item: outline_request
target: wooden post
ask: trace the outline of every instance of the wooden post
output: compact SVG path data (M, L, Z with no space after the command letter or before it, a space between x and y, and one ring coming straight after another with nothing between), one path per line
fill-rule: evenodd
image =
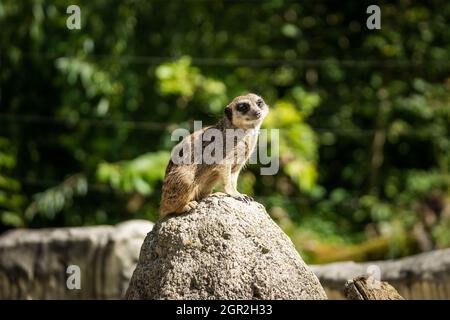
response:
M364 275L365 276L360 276L346 282L345 286L344 293L347 299L352 300L405 300L397 291L397 290L388 283L377 280L373 277Z

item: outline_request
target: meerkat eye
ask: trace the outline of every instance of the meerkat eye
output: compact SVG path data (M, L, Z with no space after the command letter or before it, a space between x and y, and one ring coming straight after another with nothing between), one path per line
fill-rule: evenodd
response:
M259 108L262 108L264 103L265 102L261 99L258 99L256 103Z
M236 107L236 110L242 113L246 113L250 108L250 105L248 103L242 102L243 103L238 103Z

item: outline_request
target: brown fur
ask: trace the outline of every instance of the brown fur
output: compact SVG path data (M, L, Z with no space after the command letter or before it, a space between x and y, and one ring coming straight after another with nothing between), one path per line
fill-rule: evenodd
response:
M213 128L221 131L223 138L227 129L244 129L242 130L253 129L253 132L247 132L235 139L227 155L226 144L223 145L223 159L218 163L208 164L204 163L200 164L194 164L194 151L190 155L192 161L188 164L175 164L171 159L167 167L163 184L160 211L160 218L172 213L179 214L195 208L200 200L211 194L216 184L220 182L224 192L240 200L249 201L249 197L241 194L236 190L238 175L253 151L256 144L259 127L268 112L268 107L260 97L254 94L248 94L244 96L236 97L225 109L225 116L216 125L202 129L184 138L173 150L180 150L186 143L193 147L195 139L200 139L202 150L215 141L202 141L203 135ZM237 106L246 102L251 108L244 114L238 111Z

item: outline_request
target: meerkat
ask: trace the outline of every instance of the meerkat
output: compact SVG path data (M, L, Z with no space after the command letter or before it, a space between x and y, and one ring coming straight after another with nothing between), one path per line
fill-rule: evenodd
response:
M224 117L215 125L201 129L184 138L172 151L172 156L166 169L165 176L163 183L159 214L161 219L170 214L179 214L190 211L197 206L199 201L211 194L215 186L220 183L225 194L247 203L254 199L237 191L237 184L239 173L252 153L257 143L259 128L270 109L261 97L251 93L234 98L224 109ZM213 149L211 155L215 157L215 161L195 161L195 154L198 150L202 154L209 149ZM188 161L174 161L174 155L177 155ZM200 146L197 151L194 146Z

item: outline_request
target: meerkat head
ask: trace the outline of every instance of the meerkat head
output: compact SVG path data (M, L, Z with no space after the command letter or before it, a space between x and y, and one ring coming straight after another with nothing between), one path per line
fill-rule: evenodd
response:
M262 122L267 115L269 111L268 107L264 100L260 96L250 93L245 95L234 98L232 102L225 108L224 112L226 116L232 125L238 128L247 129L258 127Z

